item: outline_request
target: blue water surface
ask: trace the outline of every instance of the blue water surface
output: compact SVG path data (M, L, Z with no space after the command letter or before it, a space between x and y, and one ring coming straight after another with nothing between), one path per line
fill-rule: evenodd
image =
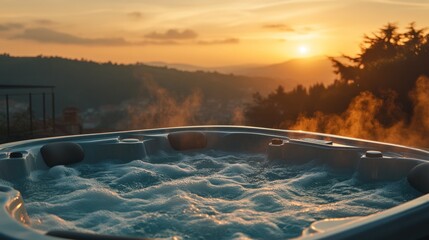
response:
M281 162L270 162L262 155L232 155L216 152L202 154L165 156L122 163L115 161L93 164L79 164L72 166L57 166L45 171L35 171L29 178L13 185L22 193L27 210L32 220L32 227L41 230L72 230L105 234L147 237L152 238L215 239L281 239L297 237L314 221L329 218L356 216L363 216L381 211L400 204L420 195L408 185L406 179L392 182L362 182L351 174L341 174L311 163L298 166L289 166Z

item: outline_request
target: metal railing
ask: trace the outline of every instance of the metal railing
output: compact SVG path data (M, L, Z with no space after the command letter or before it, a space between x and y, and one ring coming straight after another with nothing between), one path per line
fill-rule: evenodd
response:
M47 98L51 98L51 119L52 128L49 135L55 135L55 94L54 90L55 86L39 85L10 85L0 84L0 90L6 91L6 93L1 93L0 97L4 97L5 105L6 139L1 139L1 141L8 141L19 140L23 138L30 138L34 136L35 132L42 130L46 134L48 131L47 105ZM11 122L11 97L16 97L18 96L24 97L28 95L28 118L29 130L28 132L24 132L23 136L13 136ZM33 104L35 96L42 96L42 129L35 129L33 114ZM38 93L34 93L35 89L39 89L44 91ZM25 93L14 93L11 91L25 91Z

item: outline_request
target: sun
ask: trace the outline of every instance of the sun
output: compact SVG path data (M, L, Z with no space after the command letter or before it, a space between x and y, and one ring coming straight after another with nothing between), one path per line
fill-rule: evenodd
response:
M308 46L304 45L302 45L298 46L298 50L297 48L299 54L302 56L304 56L308 54L309 53L309 49Z

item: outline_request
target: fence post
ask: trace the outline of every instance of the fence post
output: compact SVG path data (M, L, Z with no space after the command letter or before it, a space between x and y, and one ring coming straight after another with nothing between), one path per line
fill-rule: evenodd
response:
M51 88L52 104L52 119L53 131L54 136L55 134L55 95L53 91L53 88Z
M32 108L32 95L33 94L29 93L29 111L30 117L29 115L30 125L30 134L33 135L33 118L32 111L33 113Z
M46 103L46 99L45 92L42 93L43 109L43 126L45 133L46 131L46 105L45 107Z
M10 124L9 107L9 95L7 94L5 95L6 105L6 117L7 133L7 139L11 138L10 137Z

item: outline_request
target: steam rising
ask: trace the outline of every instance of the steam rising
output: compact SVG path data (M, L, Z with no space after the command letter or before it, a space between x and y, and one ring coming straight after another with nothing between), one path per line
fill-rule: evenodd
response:
M145 87L147 88L149 95L150 102L147 104L142 104L128 105L127 110L129 117L127 127L132 129L145 128L168 127L177 126L192 125L197 123L197 116L201 106L202 100L202 94L200 91L196 90L182 100L181 101L175 98L165 89L159 86L154 81L146 81Z
M301 116L289 129L293 129L328 133L354 137L383 141L407 145L429 147L429 78L425 77L420 77L416 82L416 86L410 94L414 103L413 115L410 122L401 121L389 127L383 126L375 117L382 109L387 107L388 112L398 109L390 99L384 101L376 97L371 92L363 92L352 101L345 112L340 115L329 115L318 112L312 117Z
M315 113L312 117L300 116L296 122L290 127L285 121L280 127L292 129L328 133L360 138L396 143L406 145L425 147L429 147L429 77L420 77L416 82L416 87L409 93L414 103L413 115L410 121L403 120L386 127L375 117L383 111L392 115L402 114L399 107L395 105L394 100L396 96L395 92L391 92L391 97L383 100L368 92L363 92L352 100L346 111L341 114L326 114L319 112ZM146 101L127 105L126 110L128 114L128 118L119 124L126 125L128 129L167 127L203 124L220 124L219 119L209 119L205 116L203 94L198 90L194 90L187 96L183 98L177 98L167 90L159 86L153 81L145 81L145 87L148 93L145 97ZM224 109L223 116L231 115L229 122L238 125L242 125L246 123L242 107L236 107L232 110Z
M233 110L232 117L232 123L235 125L244 125L245 123L245 119L244 112L242 108L237 107Z

